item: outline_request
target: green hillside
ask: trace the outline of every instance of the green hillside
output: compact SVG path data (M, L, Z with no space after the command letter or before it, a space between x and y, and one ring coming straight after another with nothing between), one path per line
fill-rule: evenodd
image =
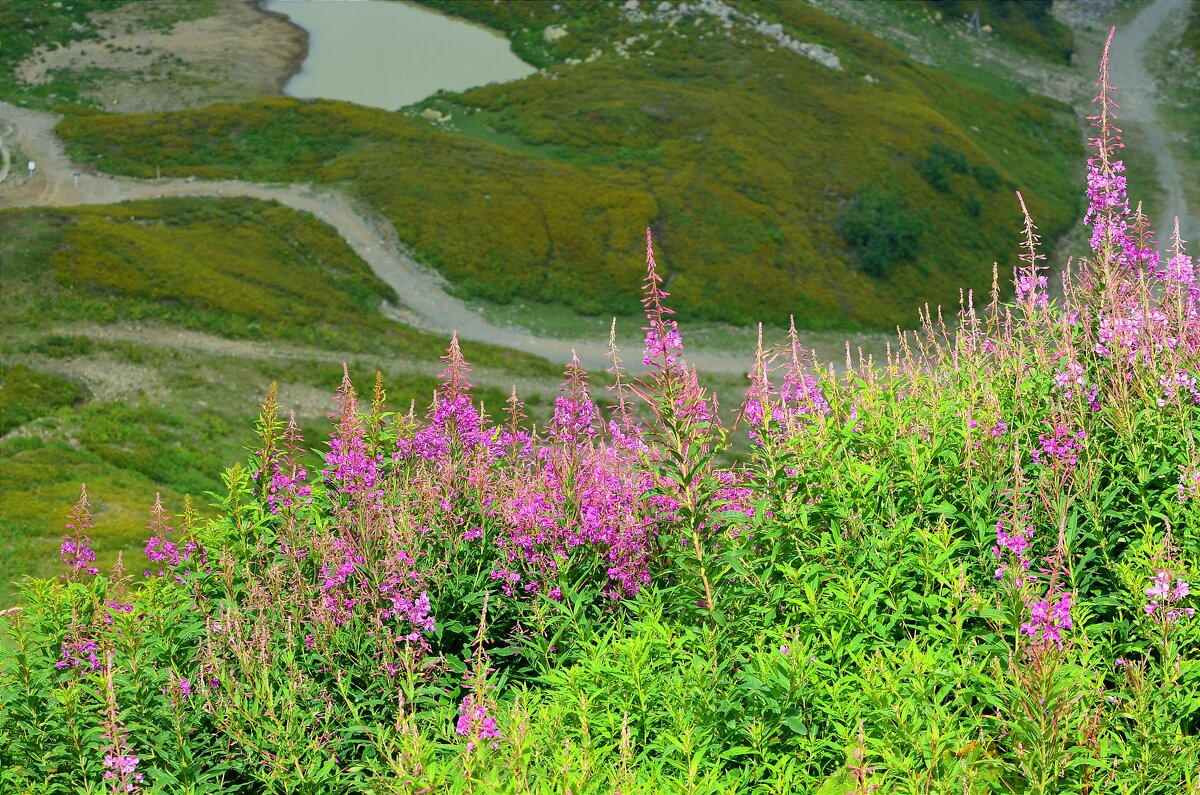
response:
M585 313L627 313L635 309L640 273L637 230L650 223L669 254L670 288L687 315L713 320L782 322L791 313L806 327L888 327L912 321L918 303L955 303L960 287L986 288L994 259L1006 266L1015 218L1014 187L1039 198L1030 209L1048 239L1077 218L1078 133L1066 107L1040 97L983 94L919 64L860 30L799 3L755 4L728 28L713 16L631 19L618 5L589 3L435 4L507 32L522 56L549 69L526 80L435 97L409 113L391 113L335 102L282 99L164 114L113 116L80 111L59 125L75 156L110 172L293 181L343 184L383 212L423 260L441 270L464 294L504 302L514 298L562 304ZM832 69L779 44L782 35L836 54L841 70ZM883 206L899 227L884 230L862 221ZM428 122L415 112L429 107L451 116L445 125ZM549 25L562 25L566 35L546 37Z

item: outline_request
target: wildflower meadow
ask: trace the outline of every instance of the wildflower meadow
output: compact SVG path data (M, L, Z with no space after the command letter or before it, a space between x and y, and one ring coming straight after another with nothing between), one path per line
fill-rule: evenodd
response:
M329 443L315 450L269 388L249 460L224 472L219 519L201 519L189 501L176 515L148 498L146 571L97 571L88 537L94 527L86 485L66 522L60 579L28 581L22 605L4 617L7 642L0 649L0 792L31 793L843 793L1200 794L1200 597L1190 592L1200 561L1200 285L1180 235L1160 246L1148 219L1127 197L1107 51L1100 69L1087 181L1090 252L1051 271L1021 194L1014 197L1015 297L964 295L956 317L926 308L920 333L899 338L885 362L848 355L844 371L814 360L798 331L747 356L748 384L723 407L690 367L646 230L645 345L630 364L614 344L605 374L568 362L551 421L535 427L515 390L505 405L484 407L473 396L469 364L452 338L439 388L426 409L344 379L336 392Z

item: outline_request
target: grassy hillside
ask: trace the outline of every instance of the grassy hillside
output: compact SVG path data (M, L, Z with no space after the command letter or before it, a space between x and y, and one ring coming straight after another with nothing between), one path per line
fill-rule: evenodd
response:
M444 128L419 118L336 103L280 99L177 113L121 116L75 114L59 126L77 158L118 173L214 177L342 183L385 213L423 260L440 269L465 294L503 302L518 296L590 313L627 313L636 309L638 274L635 230L650 223L665 244L672 291L689 315L712 320L783 322L790 313L808 327L884 327L911 322L918 303L954 303L960 287L986 288L994 259L1005 265L1015 219L1014 186L1040 198L1031 209L1047 237L1067 227L1077 215L1077 187L1068 164L1078 157L1077 132L1064 106L1032 96L999 97L968 88L915 63L864 32L799 3L755 4L756 20L724 24L711 17L629 19L616 4L436 3L440 8L505 30L523 57L551 68L522 81L436 97L424 104L451 116ZM818 64L752 28L771 24L800 42L819 44L838 56L840 72ZM882 207L902 222L891 230L862 222ZM550 43L544 29L562 25L567 33ZM894 257L898 239L910 241L908 256Z
M924 0L925 5L945 15L947 24L960 24L978 11L980 26L991 26L994 33L1032 52L1047 58L1069 64L1074 48L1073 35L1070 29L1052 16L1053 0Z
M22 574L48 575L55 571L65 512L85 481L98 512L97 559L107 567L123 549L130 568L140 572L149 496L158 490L176 513L188 492L203 513L222 467L240 459L254 437L247 429L269 381L281 383L280 400L309 422L327 417L344 360L363 382L379 368L392 374L384 385L397 394L430 395L446 340L389 322L379 312L380 302L396 298L328 226L276 204L239 199L177 199L59 210L0 211L0 323L5 329L0 352L0 545L0 606L15 598L10 583ZM533 377L554 375L558 368L533 358L481 345L466 345L485 367ZM492 387L486 400L501 406L505 392Z

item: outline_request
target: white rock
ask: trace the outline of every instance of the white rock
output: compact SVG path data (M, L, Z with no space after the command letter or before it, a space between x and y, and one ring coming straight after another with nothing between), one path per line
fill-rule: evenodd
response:
M570 34L565 25L550 25L543 30L543 39L548 43L553 43L562 38Z

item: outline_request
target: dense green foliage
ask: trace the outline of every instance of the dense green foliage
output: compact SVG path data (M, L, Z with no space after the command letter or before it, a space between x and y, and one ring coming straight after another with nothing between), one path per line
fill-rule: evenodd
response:
M9 643L0 652L0 784L23 795L97 790L274 793L846 793L1085 795L1101 791L1169 795L1200 787L1200 625L1190 588L1200 565L1200 287L1182 243L1151 251L1145 217L1129 212L1105 93L1088 187L1091 250L1051 302L1033 223L1026 213L1015 302L962 306L953 331L933 316L884 363L862 362L841 375L810 360L795 332L778 348L758 350L738 424L750 447L737 465L722 464L732 440L684 353L647 237L645 375L633 378L614 362L609 423L598 412L579 362L569 364L551 422L532 429L515 391L497 420L480 410L456 339L428 413L390 411L380 374L366 409L345 370L322 469L309 474L300 427L284 419L272 384L257 421L258 446L245 465L226 468L215 516L203 520L187 502L176 522L159 499L148 514L145 575L95 571L90 535L105 520L82 490L60 549L65 577L26 584L24 609L8 613ZM80 344L60 338L46 348L70 356ZM129 432L115 429L101 443L121 445Z
M109 171L147 177L161 167L163 175L341 183L389 217L405 242L467 294L503 302L520 297L594 313L628 314L636 305L638 274L631 266L637 241L612 231L651 224L671 253L672 289L682 309L706 319L784 323L790 314L807 327L889 327L913 321L913 307L926 302L951 302L963 284L982 290L990 283L990 262L1002 258L1008 229L993 210L1006 185L1020 184L1039 199L1034 209L1049 235L1065 229L1077 215L1077 193L1068 163L1078 151L1074 126L1064 106L1038 97L985 96L902 56L893 48L804 4L756 5L757 13L800 41L817 43L835 52L844 69L837 72L779 46L745 25L728 30L710 17L671 26L654 19L633 23L616 5L586 3L442 4L441 8L541 42L554 66L525 80L434 97L422 104L452 116L446 130L414 117L336 103L278 100L165 114L119 116L73 115L59 126L75 157ZM929 221L912 262L874 279L836 229L842 206L868 185L883 182L913 207L929 208ZM997 177L986 182L954 173L940 191L921 177L920 166L935 145L958 152L973 170ZM542 32L549 24L564 24L569 33L549 45Z
M863 268L870 276L884 278L895 262L911 261L918 252L920 234L925 225L923 218L917 213L906 208L899 197L874 186L868 186L849 203L840 220L839 231L849 244L858 247Z

